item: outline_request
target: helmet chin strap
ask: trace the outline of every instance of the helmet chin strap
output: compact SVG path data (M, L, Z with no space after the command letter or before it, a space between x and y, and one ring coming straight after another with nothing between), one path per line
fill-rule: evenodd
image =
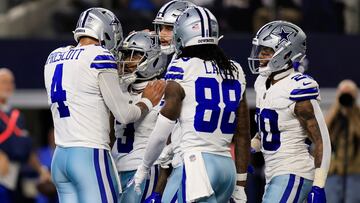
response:
M136 74L132 73L131 74L127 74L120 77L120 84L128 86L129 85L135 82L137 78Z

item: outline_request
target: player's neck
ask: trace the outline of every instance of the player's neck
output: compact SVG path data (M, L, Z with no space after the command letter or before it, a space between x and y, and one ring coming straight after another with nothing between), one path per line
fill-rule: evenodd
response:
M271 74L269 78L270 78L271 82L272 86L273 85L279 81L283 79L289 75L294 72L294 69L292 68L288 68L290 69L287 69Z
M78 44L79 46L83 46L95 44L98 45L99 43L100 42L96 39L91 37L82 37L79 42Z

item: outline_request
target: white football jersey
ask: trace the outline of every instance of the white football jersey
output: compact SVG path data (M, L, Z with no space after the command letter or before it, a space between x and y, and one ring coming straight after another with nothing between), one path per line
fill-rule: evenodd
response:
M244 93L246 85L245 78L242 69L239 64L235 63L239 70L239 77L235 80L224 80L217 72L216 65L209 61L205 61L198 58L181 58L172 61L164 78L168 80L173 80L179 83L185 91L185 97L182 102L181 113L179 118L179 122L181 135L180 147L182 152L192 151L193 150L218 154L231 157L229 145L231 142L236 125L235 118L235 113Z
M273 176L288 174L294 174L312 180L314 173L314 162L313 157L309 154L308 136L298 120L294 112L296 101L300 101L314 99L320 100L318 83L310 77L298 72L293 72L288 76L279 81L267 89L266 86L267 77L259 75L254 85L256 94L256 119L261 137L261 150L264 156L265 162L265 172L267 183Z
M88 46L71 47L71 46L59 48L55 50L49 55L45 65L44 73L46 90L47 90L48 100L50 104L55 128L55 141L56 145L64 147L85 147L105 149L110 149L109 144L109 133L110 129L109 122L109 110L105 104L99 88L98 79L99 72L112 72L117 75L117 65L114 57L109 51L100 46L94 45L86 45Z
M136 170L137 168L142 162L149 137L156 123L158 114L160 109L159 105L153 108L147 115L134 123L131 123L126 125L115 121L114 128L115 126L115 132L116 140L114 145L112 149L112 155L114 158L118 171L129 171ZM141 94L135 93L131 93L131 97L129 102L135 103L141 99Z

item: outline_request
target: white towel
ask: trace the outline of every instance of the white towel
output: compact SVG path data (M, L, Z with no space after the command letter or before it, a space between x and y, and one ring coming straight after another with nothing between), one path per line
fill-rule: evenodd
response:
M10 162L9 165L9 173L5 176L0 176L0 184L4 186L8 189L11 190L15 190L17 181L18 179L20 168L20 163L14 162Z
M211 186L210 181L208 176L203 158L201 152L186 152L188 153L184 153L184 161L186 176L186 202L192 202L204 197L208 197L212 195L214 192Z

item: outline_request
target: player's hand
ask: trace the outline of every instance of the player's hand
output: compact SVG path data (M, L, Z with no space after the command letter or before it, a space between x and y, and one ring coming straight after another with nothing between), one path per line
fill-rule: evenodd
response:
M326 203L326 197L324 188L321 188L317 186L313 186L309 194L308 193L308 197L307 199L308 203Z
M166 82L163 80L158 80L154 81L150 81L143 91L142 96L144 98L146 98L150 100L153 106L156 106L160 101L163 96L165 90Z
M237 203L246 203L247 201L247 197L245 192L245 188L243 186L235 185L235 188L230 200L230 202Z
M152 193L149 197L145 199L144 203L161 203L161 198L162 198L161 194L156 192L152 192Z
M163 168L169 168L169 164L171 164L174 154L173 151L172 144L170 144L166 146L165 147L160 155L158 159L159 161L160 166Z
M260 137L258 133L256 133L256 135L252 138L251 143L251 153L253 153L260 152L261 148L261 141Z
M51 175L49 170L46 166L42 166L40 170L39 177L39 183L52 182L51 179Z
M146 167L142 164L138 167L138 168L134 176L134 184L135 184L134 188L135 192L139 195L142 193L141 189L140 185L141 187L142 182L143 182L147 179L149 179L149 171L150 169Z
M4 152L0 151L0 177L5 176L9 173L9 166L10 162L7 155Z

